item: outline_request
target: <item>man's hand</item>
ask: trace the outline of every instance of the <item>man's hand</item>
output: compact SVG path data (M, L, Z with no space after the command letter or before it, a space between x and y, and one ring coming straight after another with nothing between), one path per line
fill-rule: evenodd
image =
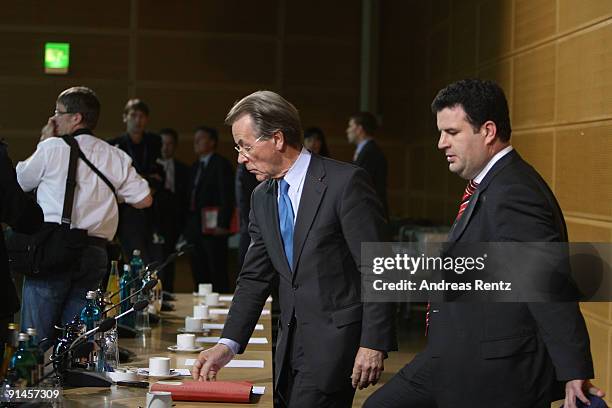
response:
M591 395L594 395L599 397L603 397L606 395L603 391L592 385L590 381L577 379L566 382L564 408L576 408L576 399L578 399L584 403L590 406L590 403L585 393L586 392Z
M357 353L351 377L353 388L357 388L362 389L368 387L370 384L375 385L378 381L384 368L383 359L384 361L384 353L381 351L360 347Z
M222 344L218 344L210 348L201 352L194 363L192 370L192 377L196 380L215 381L218 371L228 363L232 359L234 355L228 346Z
M40 141L43 141L51 137L53 137L57 136L57 126L55 122L53 117L49 117L47 124L41 129L41 134Z

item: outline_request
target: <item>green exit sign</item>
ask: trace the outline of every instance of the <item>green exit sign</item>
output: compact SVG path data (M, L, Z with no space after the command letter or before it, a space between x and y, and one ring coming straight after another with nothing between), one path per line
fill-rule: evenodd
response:
M65 43L49 42L45 44L45 50L44 61L45 73L50 74L65 74L68 72L70 60L70 43Z

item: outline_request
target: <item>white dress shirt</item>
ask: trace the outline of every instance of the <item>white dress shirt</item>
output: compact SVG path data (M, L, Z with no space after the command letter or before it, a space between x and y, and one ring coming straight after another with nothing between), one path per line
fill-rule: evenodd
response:
M513 146L509 145L494 155L484 168L473 180L476 183L480 184L486 175L490 170L500 159L513 150Z
M37 201L43 210L45 222L61 223L70 152L70 148L61 138L53 137L39 143L35 152L26 160L17 164L16 169L18 182L24 191L30 191L37 188ZM71 223L72 228L86 229L90 236L99 237L111 240L116 233L118 222L118 207L113 193L101 178L90 169L80 158L77 167L77 185L75 189ZM115 188L119 201L134 204L140 202L150 194L148 183L138 175L129 156L123 151L92 135L80 134L75 137L81 150L88 159L101 173L105 175Z

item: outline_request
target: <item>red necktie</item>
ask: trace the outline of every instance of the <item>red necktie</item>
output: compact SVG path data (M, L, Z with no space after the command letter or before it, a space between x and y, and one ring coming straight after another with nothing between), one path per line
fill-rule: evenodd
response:
M468 205L471 197L477 189L478 185L474 180L470 180L466 187L462 197L457 216L456 217L455 222L458 221L464 212ZM426 326L425 335L427 336L430 320L430 314L431 304L429 301L427 305L426 318Z

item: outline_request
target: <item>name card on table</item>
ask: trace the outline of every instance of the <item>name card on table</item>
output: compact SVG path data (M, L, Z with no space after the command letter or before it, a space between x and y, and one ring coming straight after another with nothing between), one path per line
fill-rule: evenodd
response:
M211 314L223 315L227 315L229 313L229 309L227 308L213 308L209 310L210 315ZM262 316L266 315L270 315L270 310L263 309L261 313Z
M224 327L224 323L204 323L203 325L203 329L206 330L222 330ZM254 331L255 330L263 330L263 324L256 324Z
M233 296L235 295L220 295L219 297L219 301L224 302L230 302L233 300ZM270 295L266 300L267 303L271 303L272 302L272 298Z
M207 336L205 337L198 337L196 338L196 342L205 343L216 343L219 341L220 337L216 336ZM267 338L263 337L253 337L249 339L248 343L251 344L268 344L268 342Z

